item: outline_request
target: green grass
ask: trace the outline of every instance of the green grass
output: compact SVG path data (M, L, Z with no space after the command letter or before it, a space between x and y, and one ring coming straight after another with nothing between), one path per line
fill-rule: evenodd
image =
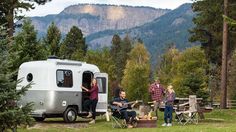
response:
M160 118L157 123L158 123L156 128L142 128L124 129L112 128L111 123L112 122L106 122L104 118L99 118L96 120L96 124L92 125L87 125L85 121L83 119L79 118L77 123L71 124L69 124L63 123L62 119L48 119L43 123L43 127L23 129L23 128L19 129L20 132L43 132L47 131L58 132L77 132L75 131L84 132L108 132L112 131L117 132L121 131L134 132L154 132L158 131L165 132L232 132L236 131L236 109L222 110L217 109L209 113L205 113L205 119L199 121L199 124L195 125L194 124L190 124L183 126L178 124L174 121L172 127L162 127L161 125L163 122L163 112L159 112Z

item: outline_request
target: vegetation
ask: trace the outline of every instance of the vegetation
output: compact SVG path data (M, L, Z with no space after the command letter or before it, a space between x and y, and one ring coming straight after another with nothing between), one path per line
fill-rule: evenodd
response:
M32 105L31 103L27 104L24 106L17 106L17 101L19 101L21 97L25 92L28 88L30 88L31 84L25 86L18 90L16 90L16 80L11 79L13 78L11 77L15 75L9 70L9 53L7 49L8 45L7 46L9 38L7 37L0 40L0 91L0 131L6 131L7 129L11 129L12 131L16 131L17 126L20 125L31 125L32 123L32 119L29 115L32 109ZM8 36L5 34L6 32L2 26L0 26L1 36Z
M88 51L84 59L84 61L86 61L88 63L94 64L98 66L101 72L103 72L108 73L109 77L109 84L108 82L109 86L107 87L109 87L108 91L109 99L111 99L111 94L109 93L112 93L112 88L111 90L112 85L111 85L114 80L116 80L115 71L115 65L112 60L111 56L110 51L108 48L104 48L100 50L88 50Z
M29 19L27 19L23 21L23 24L22 29L14 38L13 44L11 47L9 51L10 53L10 67L11 72L15 74L13 78L16 79L17 75L16 76L19 66L24 62L35 60L40 60L48 58L43 46L37 38L37 33L34 28L34 27Z
M199 48L201 47L196 47L188 48L184 51L183 52L179 52L178 50L173 47L171 47L171 48L167 50L165 54L162 55L161 61L158 69L157 72L158 77L161 79L163 84L166 85L171 84L173 85L175 90L178 97L186 97L189 95L194 94L205 99L209 98L209 92L207 83L208 81L208 77L206 73L206 69L208 69L208 63L205 56L204 51Z
M192 23L183 23L177 26L173 27L173 17L177 14L182 16L184 20L188 20L193 17L185 13L190 10L190 4L183 5L183 8L176 9L175 12L171 12L160 18L141 27L133 28L139 33L146 32L137 37L141 38L136 43L127 33L123 39L119 35L125 33L121 31L113 36L111 48L107 48L95 50L89 50L85 41L85 37L79 27L73 26L62 41L60 31L53 22L49 27L47 34L42 41L37 38L37 32L29 19L23 21L22 29L12 37L13 23L14 13L7 14L6 11L11 11L15 9L32 9L34 5L15 0L15 4L10 1L1 1L0 14L5 14L0 16L0 24L7 23L7 25L1 26L0 43L0 82L0 130L11 129L15 130L18 125L30 125L31 119L28 114L31 110L31 104L21 107L15 104L30 86L30 84L19 90L15 90L18 68L23 62L37 60L42 60L46 59L48 55L55 55L62 58L83 61L97 65L101 71L109 74L109 90L112 89L111 84L115 81L121 82L122 86L127 92L128 99L131 100L141 99L147 102L149 98L147 90L152 77L151 68L151 59L157 60L156 55L164 54L160 56L159 64L156 72L158 77L161 79L161 83L165 85L172 84L178 97L185 97L191 94L194 94L204 99L215 98L219 98L221 94L217 94L219 87L219 70L221 66L221 53L223 12L222 8L223 0L197 0L192 4L193 10L196 14L193 20L195 26L190 30L191 36L189 40L194 43L200 42L202 46L197 46L185 49L181 51L176 49L182 49L190 42L179 43L181 39L174 36L179 33L182 38L188 37L183 30L192 26ZM216 131L236 129L233 123L236 119L235 115L236 111L232 110L225 111L221 110L218 110L206 115L207 120L201 121L198 127L190 125L183 130L183 126L176 125L170 128L159 128L164 131L192 131L193 129L197 131L209 131L205 129L210 127L210 131ZM230 60L229 62L228 91L229 99L236 99L235 88L234 83L236 79L236 56L235 45L236 39L235 34L230 32L229 41L230 43L228 56ZM101 130L102 131L110 129L110 122L104 126L104 122L99 119L97 124L88 128L80 129L83 131ZM231 25L229 31L234 31L236 9L231 6L229 8L229 16L225 17ZM175 39L162 40L162 35L167 35ZM174 42L171 46L164 50L166 43L171 43ZM172 33L173 28L181 28L178 32ZM155 128L151 129L139 129L145 131L155 131ZM230 4L235 4L235 0L230 0ZM166 25L172 25L165 30ZM134 131L138 129L132 129L129 131ZM113 35L114 31L109 31ZM11 29L7 32L7 28ZM216 127L216 124L221 126Z
M30 10L34 8L34 4L32 2L34 2L38 4L44 4L49 1L52 1L50 0L32 0L30 4L30 2L26 0L1 0L0 5L1 5L0 10L0 25L4 25L3 27L6 29L8 29L8 34L11 38L13 35L16 24L15 26L14 21L20 20L24 17L22 15L18 15L21 13L18 13L23 11L21 10Z
M143 44L139 43L137 45L136 43L134 47L131 51L129 55L129 59L128 59L125 67L124 74L122 81L122 85L124 88L125 91L126 89L128 99L133 100L142 99L142 100L147 102L148 100L148 89L150 70L150 59L148 51L145 48Z
M48 28L46 36L44 39L44 43L47 47L49 53L48 55L60 56L59 55L60 43L61 37L61 33L57 26L56 26L54 22L52 22L50 26Z
M74 26L73 26L68 33L62 43L60 49L60 56L62 56L62 58L68 59L79 60L83 60L83 58L86 54L87 50L87 45L85 43L85 38L83 36L82 32L78 27Z
M200 42L201 44L202 49L204 50L209 64L209 68L207 69L207 73L209 76L209 83L210 89L212 92L211 94L213 99L219 98L220 94L219 86L220 78L219 79L220 74L221 64L222 44L223 24L223 10L222 6L224 1L222 0L203 0L199 1L197 0L192 4L193 11L197 13L193 21L195 25L195 27L194 28L190 30L191 36L189 40L192 42ZM231 27L229 27L229 36L228 51L227 55L229 60L232 61L231 58L234 52L235 48L236 39L234 31L235 31L235 28ZM235 5L236 1L232 0L229 0L229 4L228 11L229 16L226 16L235 19L236 14ZM232 81L231 76L228 76L228 79ZM231 88L233 87L228 87ZM212 96L215 95L217 96Z

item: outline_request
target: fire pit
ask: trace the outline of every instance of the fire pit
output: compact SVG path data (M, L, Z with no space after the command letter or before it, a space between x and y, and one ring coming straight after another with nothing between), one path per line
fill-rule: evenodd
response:
M150 107L151 106L145 105L140 105L139 108L139 118L138 116L139 120L137 122L137 126L136 126L137 128L146 127L150 128L151 127L157 127L157 119L156 117L152 117L151 115L152 111Z
M157 127L157 120L155 119L148 120L146 119L140 119L139 121L138 119L137 126L135 127L140 128L150 128Z

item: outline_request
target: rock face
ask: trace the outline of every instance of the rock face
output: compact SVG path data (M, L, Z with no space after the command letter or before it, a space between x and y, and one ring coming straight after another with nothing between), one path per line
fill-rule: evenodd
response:
M151 56L152 62L156 61L158 56L162 54L165 50L164 49L168 46L166 45L174 44L177 48L181 50L187 48L185 47L190 47L196 45L194 42L194 44L189 42L188 39L190 34L188 30L192 28L193 28L194 24L193 24L192 20L195 14L193 12L191 6L191 4L183 4L183 5L176 9L171 11L152 21L143 25L128 29L124 30L108 30L92 34L86 37L86 40L90 47L94 49L103 47L104 46L110 46L111 44L112 37L115 33L123 37L128 33L131 38L136 39L134 38L139 38L143 41Z
M72 26L78 26L86 36L100 31L109 30L114 30L127 29L142 25L148 23L161 16L171 11L167 9L158 9L147 7L141 7L121 6L107 5L85 4L81 4L77 5L73 5L66 8L60 13L56 15L48 15L44 17L32 17L32 22L40 34L45 34L48 27L53 20L64 35L69 31Z

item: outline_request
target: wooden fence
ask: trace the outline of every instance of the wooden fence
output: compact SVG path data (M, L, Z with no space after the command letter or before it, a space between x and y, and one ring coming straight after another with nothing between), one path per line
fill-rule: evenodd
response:
M227 100L227 108L232 109L232 108L236 108L236 100ZM218 108L220 108L220 101L213 101L212 106Z

